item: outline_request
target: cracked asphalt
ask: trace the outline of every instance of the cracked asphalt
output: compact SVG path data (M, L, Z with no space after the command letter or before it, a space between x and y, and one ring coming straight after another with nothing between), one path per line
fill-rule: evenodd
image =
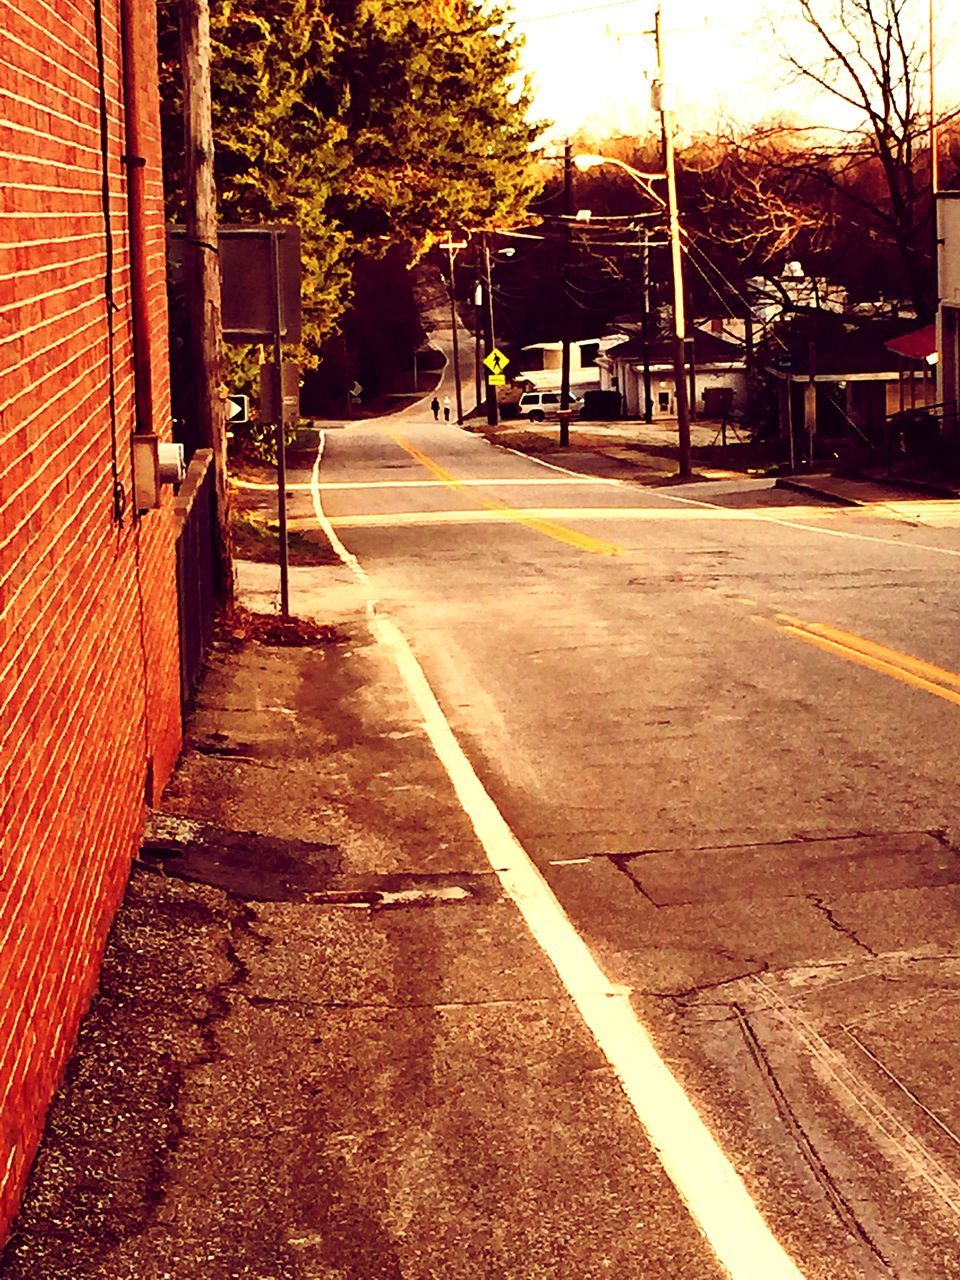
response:
M325 512L412 648L481 780L610 980L619 985L805 1280L950 1280L960 1273L960 1083L955 1010L960 983L960 843L954 742L960 660L952 560L960 551L959 523L945 509L835 508L749 480L658 488L589 484L415 416L329 432L320 474ZM365 592L344 567L294 569L293 605L335 626L329 643L302 650L253 645L214 653L182 763L145 842L19 1221L0 1264L1 1280L402 1280L461 1277L519 1280L712 1280L726 1274L665 1172L608 1062L496 878L390 658L369 632ZM291 467L291 520L316 528L308 466ZM251 601L273 599L272 571L250 565L243 576Z
M336 533L369 573L373 591L409 639L455 731L493 798L611 980L626 987L661 1051L727 1152L776 1235L809 1277L930 1279L960 1274L960 1112L954 1024L960 903L955 700L960 664L954 560L960 551L960 515L942 501L841 508L749 478L658 488L639 483L591 484L585 454L572 458L573 477L458 434L413 422L328 433L321 472L323 505ZM924 670L934 687L917 684L913 672ZM500 504L495 521L477 508Z
M182 762L149 831L109 943L99 988L50 1119L20 1216L0 1263L2 1280L216 1280L399 1279L656 1275L707 1278L723 1275L648 1146L622 1142L635 1123L615 1077L511 904L505 900L392 665L355 611L337 642L311 649L217 648L211 660Z

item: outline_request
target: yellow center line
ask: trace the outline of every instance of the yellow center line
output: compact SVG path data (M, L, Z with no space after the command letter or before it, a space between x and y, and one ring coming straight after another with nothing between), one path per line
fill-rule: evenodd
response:
M822 649L932 694L956 705L960 705L960 675L854 634L820 623L807 623L791 616L782 614L777 616L777 623L786 633Z
M511 521L525 526L554 540L594 554L614 556L625 554L625 549L617 545L574 530L551 520L524 515L522 511L473 490L468 490L466 484L398 434L388 433L395 442L432 474L454 491L469 492L471 497L488 510L499 512Z

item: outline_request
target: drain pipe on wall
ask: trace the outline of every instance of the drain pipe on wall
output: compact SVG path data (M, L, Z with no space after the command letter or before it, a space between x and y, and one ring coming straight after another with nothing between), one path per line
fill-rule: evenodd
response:
M145 99L143 70L137 55L142 19L137 19L137 0L120 0L121 53L125 138L125 153L122 157L127 177L128 236L130 260L131 314L134 371L136 432L151 433L154 429L153 383L146 274L146 160L144 153L140 108Z

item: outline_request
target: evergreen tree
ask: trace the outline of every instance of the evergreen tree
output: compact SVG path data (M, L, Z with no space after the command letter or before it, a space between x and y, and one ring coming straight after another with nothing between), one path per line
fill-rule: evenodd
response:
M502 12L478 0L451 0L442 8L431 0L211 0L217 189L223 222L294 221L301 227L304 259L304 343L313 353L333 330L349 301L352 264L357 254L380 254L388 244L400 245L413 263L437 236L450 228L510 221L522 213L536 186L529 154L537 129L524 120L530 99L517 71L517 42ZM176 0L158 0L164 129L169 211L174 218L182 202L179 50Z

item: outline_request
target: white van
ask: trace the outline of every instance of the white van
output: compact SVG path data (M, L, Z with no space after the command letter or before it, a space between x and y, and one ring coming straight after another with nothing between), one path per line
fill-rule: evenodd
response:
M560 408L561 396L559 391L533 391L522 394L519 403L519 415L533 422L541 422L548 418L555 419ZM569 397L569 408L575 417L580 413L582 406L581 399L572 393Z

